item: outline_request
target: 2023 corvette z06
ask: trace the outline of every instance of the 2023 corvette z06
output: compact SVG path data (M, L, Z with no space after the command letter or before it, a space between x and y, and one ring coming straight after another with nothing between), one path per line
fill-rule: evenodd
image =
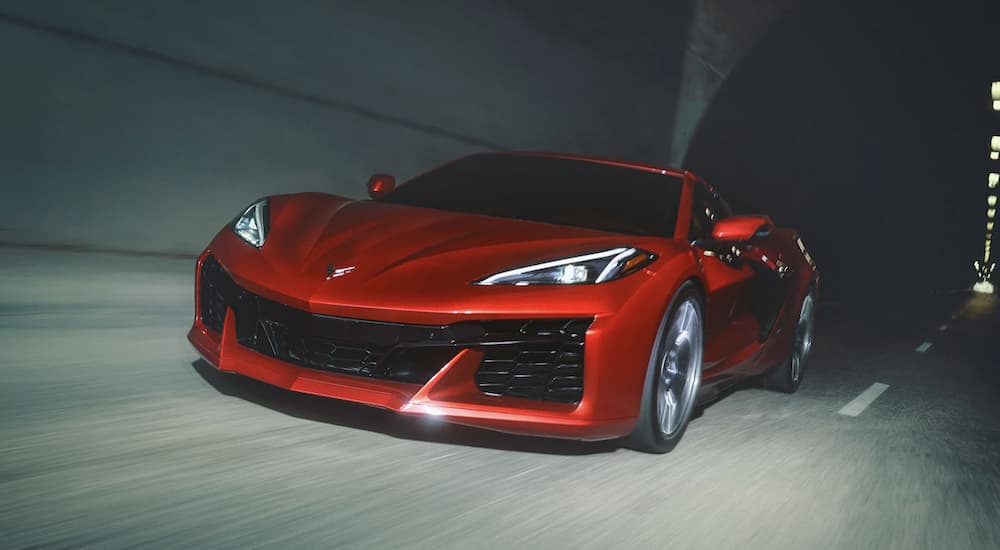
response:
M690 172L630 163L560 155L524 154L481 154L463 158L418 176L396 188L391 176L373 175L368 188L373 200L360 201L319 193L273 196L255 202L218 233L197 262L196 316L188 338L205 359L222 371L238 373L280 387L503 432L588 440L628 437L633 447L652 452L668 452L680 439L696 403L721 385L741 377L764 375L771 387L791 393L799 386L812 341L812 316L817 277L811 259L793 230L776 228L767 216L734 216L714 189Z

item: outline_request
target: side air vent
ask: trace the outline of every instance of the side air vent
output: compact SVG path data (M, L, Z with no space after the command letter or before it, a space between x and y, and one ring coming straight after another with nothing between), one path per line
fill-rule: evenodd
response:
M492 338L505 334L507 341L483 346L484 358L476 374L476 383L480 390L490 395L519 397L562 402L576 403L582 399L583 387L584 337L593 319L559 319L509 322L483 322Z

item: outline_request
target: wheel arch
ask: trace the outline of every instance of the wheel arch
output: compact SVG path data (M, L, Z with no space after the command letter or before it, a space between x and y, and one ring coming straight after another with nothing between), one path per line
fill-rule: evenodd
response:
M643 379L642 390L639 396L639 411L631 432L626 438L629 446L635 449L658 453L668 452L676 446L686 430L690 417L684 420L673 436L664 437L653 433L650 427L652 409L655 400L652 396L657 379L658 366L665 341L664 334L668 333L667 328L676 309L684 301L695 297L704 321L704 287L695 275L681 280L671 295L670 299L661 316L646 365L646 372ZM697 395L697 384L693 390ZM704 332L701 338L704 346ZM696 395L690 399L698 399ZM694 414L693 410L686 414Z
M651 382L652 365L658 356L661 343L661 337L671 314L677 303L678 298L686 287L692 288L697 295L700 301L702 317L704 322L706 294L704 283L700 278L693 274L685 278L681 278L680 282L673 288L669 299L663 308L650 350L650 354L644 366L646 371L638 394L634 397L640 404L636 419L637 423L648 406L647 401L643 398L646 394L648 386Z

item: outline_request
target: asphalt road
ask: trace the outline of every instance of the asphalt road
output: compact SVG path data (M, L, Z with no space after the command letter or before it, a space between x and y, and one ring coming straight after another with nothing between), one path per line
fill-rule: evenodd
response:
M960 293L916 297L904 307L821 308L815 353L799 393L789 396L752 388L737 390L704 409L673 454L645 455L609 443L583 444L514 437L398 417L382 411L286 392L242 378L220 375L201 362L184 338L192 316L193 261L0 248L0 547L359 548L703 548L1000 549L1000 363L997 301ZM838 413L875 383L889 386L855 417Z

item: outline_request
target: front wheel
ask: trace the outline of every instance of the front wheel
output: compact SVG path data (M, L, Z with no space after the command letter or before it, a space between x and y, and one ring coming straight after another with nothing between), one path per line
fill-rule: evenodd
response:
M799 388L813 341L814 307L814 297L810 291L802 301L791 352L789 358L766 374L765 380L767 388L786 393L793 393Z
M639 419L628 441L631 447L641 451L656 453L667 453L675 447L685 431L696 401L701 380L703 352L703 310L700 298L693 284L687 282L677 293L668 312L660 326L649 364L643 393Z

